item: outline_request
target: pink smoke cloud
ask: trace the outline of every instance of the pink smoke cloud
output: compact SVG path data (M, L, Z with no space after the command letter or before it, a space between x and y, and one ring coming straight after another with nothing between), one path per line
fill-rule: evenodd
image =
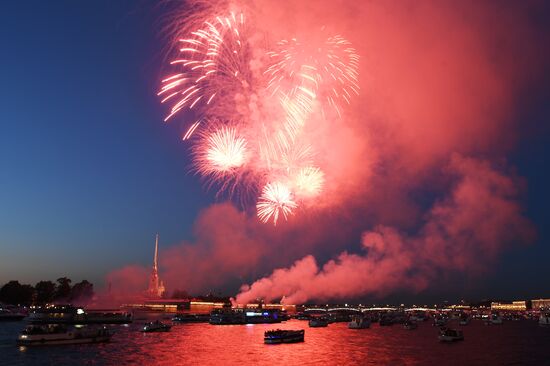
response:
M257 265L267 246L262 242L255 239L255 231L261 226L255 221L250 220L247 215L239 211L233 206L229 204L220 204L211 206L201 212L194 226L195 241L182 243L165 249L161 247L159 255L160 261L159 265L160 277L166 285L169 296L173 290L186 290L191 293L196 293L206 289L215 289L230 280L241 280L243 276L250 275ZM106 282L111 288L111 293L122 299L143 297L144 292L147 288L151 267L139 265L130 265L110 272L106 277Z
M113 270L105 276L105 282L106 286L99 292L97 298L94 302L94 307L109 307L131 302L139 299L143 297L143 293L147 286L149 278L150 269L139 265L128 265L121 268Z
M256 18L254 25L280 39L296 36L307 41L322 26L349 39L360 54L360 96L354 99L341 121L313 124L308 131L327 179L324 193L314 207L306 207L276 229L259 224L255 218L227 204L215 205L204 210L195 223L195 240L161 250L161 275L169 289L203 291L226 286L234 281L250 282L259 277L265 277L244 288L237 298L240 303L257 298L276 299L287 296L286 302L375 294L380 297L395 289L408 288L419 291L436 282L448 271L486 272L508 245L533 242L534 229L522 212L520 201L524 182L509 171L493 167L525 134L514 116L518 96L535 81L545 64L548 35L538 36L528 17L539 5L450 2L387 2L311 1L289 2L262 0L249 5ZM433 192L435 197L446 197L428 205L419 203L415 196L418 190ZM350 237L362 231L361 254L350 254ZM261 70L262 54L253 59L255 71ZM336 258L319 267L315 258ZM139 275L142 290L147 286L147 276ZM132 277L129 288L139 287Z
M312 256L306 256L287 269L277 269L270 276L258 280L249 286L245 285L235 299L239 303L247 303L259 298L269 301L284 298L287 303L302 303L308 300L322 300L342 298L352 298L367 294L383 296L397 289L422 290L441 275L451 271L468 271L484 272L492 265L500 252L510 244L527 244L533 242L535 235L534 227L522 214L522 209L518 202L522 184L519 178L506 176L491 167L488 162L459 156L454 154L446 170L447 174L455 176L457 181L448 197L434 204L426 216L424 224L416 236L405 236L396 228L381 226L363 233L361 244L366 254L361 255L344 252L320 268Z
M194 230L196 239L195 243L184 243L169 248L162 252L161 263L163 270L162 275L171 289L178 288L193 292L209 289L218 288L228 281L242 278L253 273L268 246L256 236L259 226L257 222L249 219L245 213L239 211L233 206L229 204L220 204L208 208L202 211L194 226Z

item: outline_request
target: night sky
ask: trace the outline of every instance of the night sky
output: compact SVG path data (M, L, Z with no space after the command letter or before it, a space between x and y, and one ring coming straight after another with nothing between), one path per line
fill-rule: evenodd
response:
M167 247L192 238L192 225L200 211L215 201L215 197L189 170L190 163L187 146L180 139L184 127L177 123L166 124L162 122L165 112L156 95L164 59L165 42L159 28L159 18L165 9L155 2L117 1L14 1L3 3L0 13L0 36L2 47L0 66L0 284L12 279L30 283L67 276L75 280L88 279L100 287L108 271L133 263L147 265L151 262L155 233L160 233L160 247ZM538 238L534 245L518 246L506 252L484 281L484 285L473 292L458 295L497 297L550 296L550 244L550 192L550 176L547 160L550 156L550 68L536 86L524 92L514 118L526 127L518 145L508 156L509 162L526 181L528 187L523 201L526 216L536 225ZM452 289L426 290L425 297L453 297ZM548 11L532 21L542 24L550 22Z

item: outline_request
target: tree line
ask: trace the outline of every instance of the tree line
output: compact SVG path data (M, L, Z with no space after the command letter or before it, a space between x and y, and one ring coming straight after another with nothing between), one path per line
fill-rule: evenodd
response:
M93 284L86 280L76 283L71 286L72 280L66 277L62 277L57 279L55 283L51 281L40 281L34 286L27 284L20 284L19 281L12 280L3 285L0 289L0 302L6 304L26 306L33 305L42 305L55 302L60 303L85 302L91 300L94 295Z

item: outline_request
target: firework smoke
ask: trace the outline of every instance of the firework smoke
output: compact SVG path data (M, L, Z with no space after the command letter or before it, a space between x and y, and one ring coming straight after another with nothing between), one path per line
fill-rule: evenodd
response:
M234 289L245 282L237 301L287 298L287 302L386 294L397 289L416 291L445 282L449 271L465 277L488 270L507 245L533 242L533 228L521 209L522 181L502 161L529 127L529 121L515 122L520 92L541 86L533 84L546 64L539 55L545 44L534 32L531 6L518 4L496 5L485 2L410 2L406 3L314 1L287 2L260 0L253 3L208 1L173 21L176 55L170 69L161 86L159 97L168 108L169 122L182 118L187 128L183 139L192 146L195 168L200 175L226 192L252 191L255 213L264 212L264 221L277 222L277 230L225 203L204 209L195 225L196 241L171 247L160 261L169 287L193 290ZM196 44L197 52L186 50L180 39L201 39L192 32L213 38L206 43L231 56L209 59L205 46ZM344 36L352 41L358 52L332 41ZM327 65L331 52L346 65L335 68ZM221 152L221 161L209 154L209 150ZM290 222L280 226L286 215Z
M534 227L521 213L521 209L516 200L521 185L517 178L510 178L495 170L488 163L454 155L447 170L458 178L450 196L432 207L424 225L416 236L406 236L393 227L381 226L362 234L362 248L368 253L363 255L343 253L320 268L311 255L297 261L289 268L277 269L269 276L258 280L249 286L245 284L236 298L237 303L245 304L260 298L269 301L284 298L289 304L304 303L311 299L322 300L354 297L367 294L382 296L397 289L422 290L443 273L468 270L477 273L484 273L502 249L514 242L531 242L534 237Z

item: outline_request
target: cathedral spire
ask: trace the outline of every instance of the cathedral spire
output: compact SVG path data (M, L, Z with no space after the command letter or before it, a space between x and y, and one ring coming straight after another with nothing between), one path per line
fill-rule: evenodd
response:
M154 257L152 269L148 288L146 292L146 295L151 298L159 298L163 296L165 290L163 282L159 279L158 272L158 246L159 236L157 232L156 236Z
M155 251L154 258L154 262L153 267L154 271L158 272L158 243L159 235L157 232L156 236Z

